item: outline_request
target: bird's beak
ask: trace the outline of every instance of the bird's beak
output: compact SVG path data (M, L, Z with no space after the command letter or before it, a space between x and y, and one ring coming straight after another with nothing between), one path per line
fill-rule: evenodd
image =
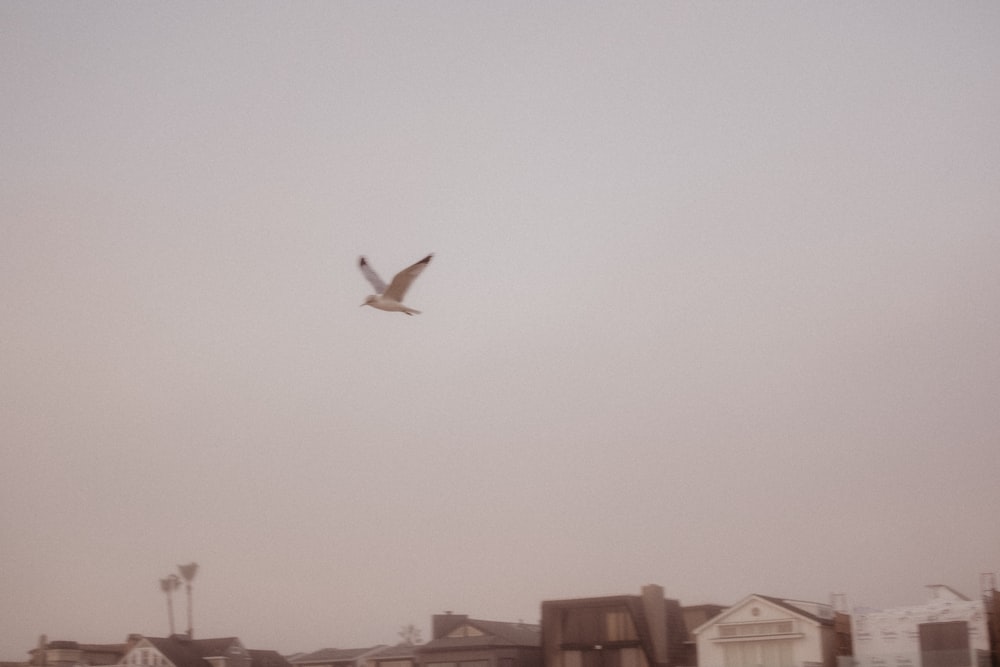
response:
M368 304L366 303L368 302L363 302L365 303L360 304L360 307L362 307Z

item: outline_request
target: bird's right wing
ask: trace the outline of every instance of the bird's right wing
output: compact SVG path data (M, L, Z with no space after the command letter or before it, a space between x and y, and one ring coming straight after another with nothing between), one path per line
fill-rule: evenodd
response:
M388 288L384 294L385 297L401 303L406 293L412 283L426 267L434 255L431 254L396 274Z
M383 294L386 290L387 285L368 264L364 256L361 256L359 262L359 266L361 271L365 277L373 286L377 294Z

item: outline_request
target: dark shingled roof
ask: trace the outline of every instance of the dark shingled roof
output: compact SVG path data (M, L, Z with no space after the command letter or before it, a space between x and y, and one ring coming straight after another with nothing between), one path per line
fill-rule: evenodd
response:
M193 641L176 637L163 638L159 637L143 637L172 663L177 667L210 667L210 664L204 658L206 654L202 652L201 647ZM212 653L209 655L220 655L220 653Z
M291 667L290 662L277 651L270 650L248 649L250 655L252 667Z
M455 627L466 625L473 627L482 632L483 636L457 637L440 637L420 646L421 651L441 649L478 647L493 646L541 647L541 628L537 625L521 623L491 621L467 618L463 618Z
M168 638L152 637L143 637L177 667L211 667L206 658L210 657L227 656L230 648L235 644L242 645L237 637L211 638L190 640L180 634ZM247 650L251 660L251 667L291 667L290 663L276 651L268 650Z
M226 656L229 648L235 643L239 643L238 637L227 637L223 638L214 638L187 640L180 641L188 641L199 651L203 657Z
M402 643L394 646L388 646L372 654L371 658L378 660L409 657L413 657L417 649L420 645Z

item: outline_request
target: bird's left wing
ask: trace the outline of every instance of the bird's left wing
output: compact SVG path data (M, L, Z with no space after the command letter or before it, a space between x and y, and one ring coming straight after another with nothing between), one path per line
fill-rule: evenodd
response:
M373 286L377 294L383 294L386 290L386 284L368 264L365 257L361 255L359 262L359 266L361 271L365 277Z
M398 302L402 302L406 292L412 283L426 267L434 255L431 254L396 274L388 288L384 293L384 297L394 300Z

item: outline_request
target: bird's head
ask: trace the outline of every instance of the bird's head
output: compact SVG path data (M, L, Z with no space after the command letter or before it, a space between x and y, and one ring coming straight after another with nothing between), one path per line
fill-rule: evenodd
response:
M370 295L366 297L365 301L361 304L359 305L362 307L366 305L372 305L376 300L376 295Z

